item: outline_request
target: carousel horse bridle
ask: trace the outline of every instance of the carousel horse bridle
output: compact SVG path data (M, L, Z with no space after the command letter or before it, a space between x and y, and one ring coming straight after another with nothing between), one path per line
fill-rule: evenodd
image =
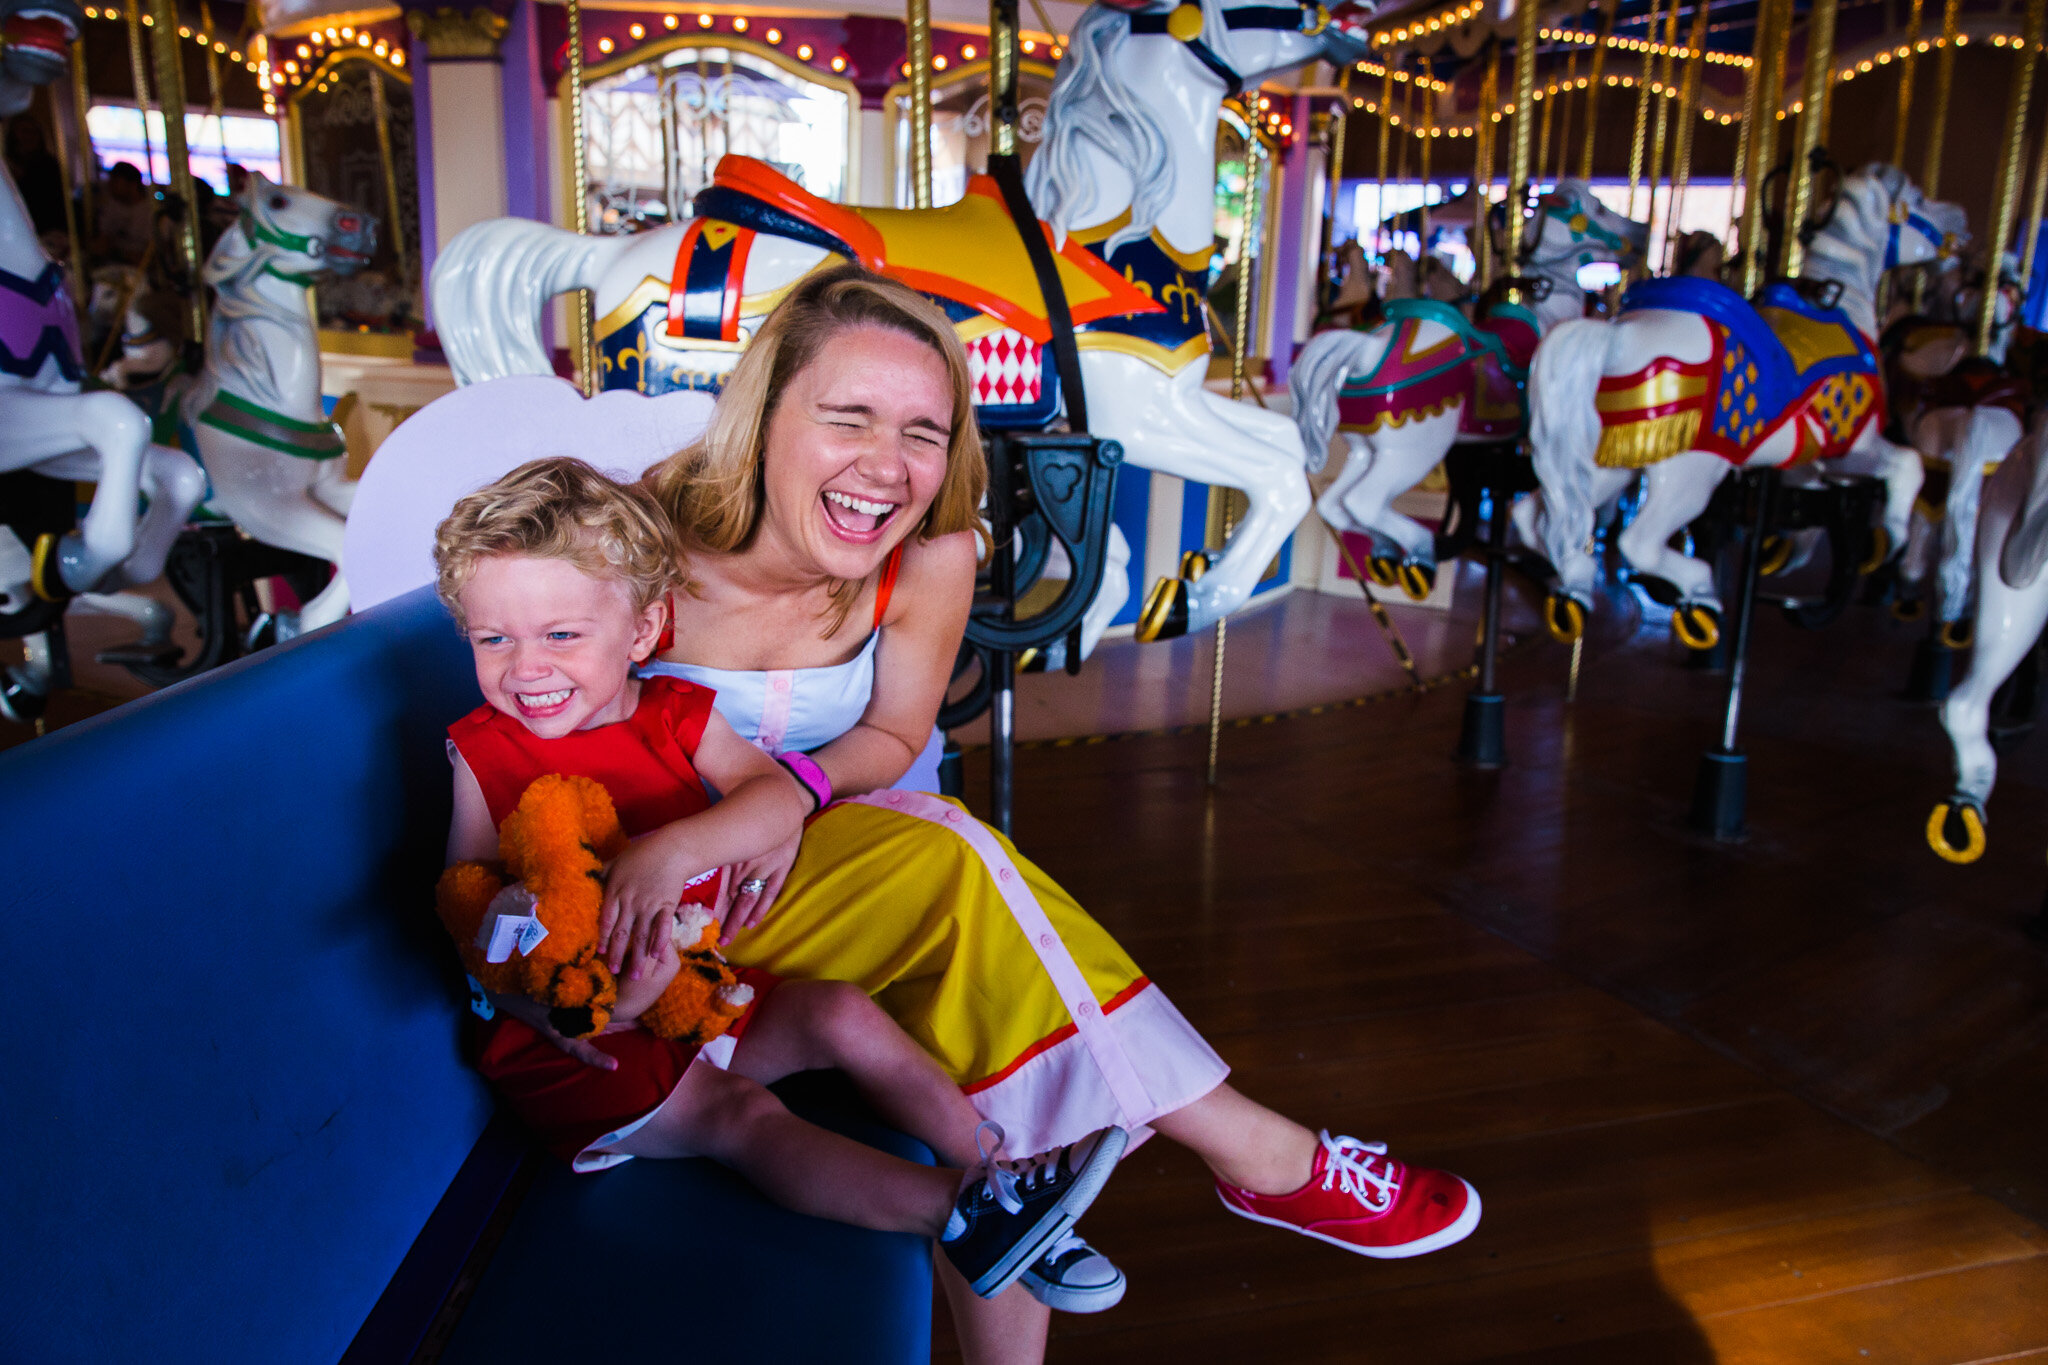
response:
M1910 228L1932 244L1938 258L1953 255L1954 244L1949 236L1931 220L1914 210L1902 200L1895 201L1890 211L1884 265L1885 270L1889 270L1899 265L1899 247L1903 229Z
M1135 35L1167 35L1177 38L1202 64L1224 81L1227 97L1235 98L1244 91L1244 76L1217 55L1204 36L1206 22L1200 5L1190 2L1169 10L1142 11L1130 13L1130 31ZM1331 13L1324 4L1299 0L1293 5L1251 5L1227 7L1220 11L1227 31L1248 31L1298 32L1312 37L1321 33L1331 24Z

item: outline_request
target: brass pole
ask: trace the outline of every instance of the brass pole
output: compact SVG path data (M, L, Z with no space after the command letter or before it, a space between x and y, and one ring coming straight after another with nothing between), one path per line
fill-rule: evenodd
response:
M1931 200L1938 197L1942 169L1943 149L1957 43L1960 0L1945 0L1939 55L1937 59L1935 87L1921 187L1926 197Z
M1542 111L1538 124L1535 154L1532 169L1533 180L1539 187L1547 181L1548 156L1555 119L1555 108L1561 96L1546 91L1541 99Z
M589 189L584 102L584 51L580 0L565 0L567 31L567 54L566 75L570 107L572 227L579 236L590 233ZM595 334L594 291L577 290L575 307L579 384L586 397L594 396L601 387Z
M372 62L370 66L370 88L385 191L390 218L388 226L400 278L410 289L411 273L406 244L403 237L397 175L385 95L385 86L381 70Z
M1407 180L1410 144L1413 138L1415 98L1414 83L1412 78L1402 85L1402 113L1399 125L1401 134L1396 153L1396 189L1404 194Z
M1654 53L1651 47L1646 47L1639 74L1638 93L1634 123L1629 178L1628 217L1636 218L1636 197L1642 181L1648 124L1650 89L1653 77ZM1647 39L1653 45L1655 40L1661 0L1651 0L1651 8L1648 18Z
M1667 260L1675 263L1675 243L1681 230L1681 216L1689 178L1693 142L1699 118L1699 97L1704 65L1704 46L1709 6L1706 0L1698 0L1688 43L1688 51L1678 112L1678 129L1674 152L1671 197L1667 217Z
M910 154L913 207L923 209L932 208L931 165L931 88L932 52L929 0L908 0L908 57L910 68L911 125Z
M1791 0L1763 0L1756 36L1756 84L1753 126L1749 140L1741 239L1744 253L1742 293L1754 296L1769 265L1763 227L1764 183L1773 166L1777 106L1780 102L1783 75L1782 44L1788 28Z
M128 0L124 13L128 35L132 79L137 107L140 114L145 160L142 170L145 185L154 185L153 148L147 117L150 107L150 84L147 73L149 64L145 51L141 18L143 0Z
M1431 219L1428 196L1431 183L1432 146L1435 123L1435 93L1433 89L1433 60L1426 60L1422 77L1420 100L1424 112L1420 128L1419 163L1421 198L1418 211L1418 267L1428 258L1431 229ZM1426 276L1418 268L1418 286Z
M1921 35L1923 0L1911 0L1905 45L1905 55L1901 61L1898 80L1896 122L1891 164L1904 167L1917 56L1917 44Z
M2012 234L2017 211L2025 132L2037 53L2042 40L2044 12L2048 12L2048 0L2027 0L2023 45L2012 76L2007 119L1992 214L1993 228L1985 261L1986 275L1977 322L1975 352L1981 356L1988 352L1996 316L2003 251Z
M205 297L197 275L201 263L198 229L198 208L189 161L184 117L186 105L177 13L174 0L151 0L156 86L163 117L170 184L185 206L179 237L183 258L177 273L180 285L187 291L194 339L206 337Z
M1570 120L1572 109L1572 97L1576 84L1577 51L1573 49L1568 55L1566 79L1558 98L1560 102L1558 135L1556 146L1556 179L1561 180L1569 173ZM1542 175L1539 179L1549 178Z
M1620 0L1606 0L1604 16L1598 39L1593 47L1587 105L1587 123L1581 159L1581 177L1590 181L1593 175L1596 137L1598 121L1596 117L1602 89L1606 51L1612 35Z
M1797 278L1803 269L1804 244L1800 236L1810 208L1812 182L1811 157L1819 144L1825 94L1832 75L1835 24L1838 0L1814 0L1808 16L1806 49L1804 55L1802 106L1787 195L1782 274ZM2043 0L2029 0L2038 6Z
M1738 186L1746 197L1749 186L1749 149L1758 114L1757 81L1757 63L1753 57L1744 70L1744 89L1736 153L1731 178L1730 218L1728 232L1728 245L1732 249L1747 250L1750 244L1746 238L1740 237L1743 215L1742 202L1734 197ZM1761 32L1762 14L1760 9L1757 22Z
M1493 274L1491 219L1491 200L1498 125L1493 121L1498 111L1499 47L1498 41L1489 41L1489 61L1482 78L1477 112L1474 183L1478 198L1475 207L1475 288L1483 290Z
M229 160L224 120L224 100L217 55L212 45L218 38L207 0L201 0L199 7L200 22L205 40L204 53L209 92L209 114L214 120L221 153L223 180L223 187L227 189L226 168Z
M1260 197L1259 166L1261 148L1248 108L1245 156L1245 181L1238 265L1237 306L1232 364L1231 400L1241 402L1246 388L1246 359L1250 342L1250 316L1254 299L1253 255L1260 236L1256 229ZM1227 640L1227 618L1217 620L1212 677L1207 783L1213 787L1217 780L1224 665ZM1231 506L1225 491L1222 524L1222 541L1226 547L1232 528Z
M2039 140L2033 176L2032 191L2023 254L2020 264L2020 287L2022 299L2026 297L2038 248L2039 235L2044 212L2048 212L2048 128L2044 128Z
M74 171L71 142L57 103L57 86L53 83L46 87L52 129L57 140L57 149L70 269L72 274L73 306L82 313L90 300L91 287L86 270L86 259L73 197ZM74 61L81 53L74 51Z
M991 150L994 155L1009 156L1017 153L1017 72L1020 36L1014 3L1004 4L999 1L990 6L991 111Z
M85 46L82 38L71 45L74 108L82 155L79 163L82 191L79 197L83 236L88 243L94 238L96 225L96 206L94 202L98 178L98 162L87 117L91 103L88 76L85 63ZM86 287L81 280L81 291Z
M1377 184L1373 241L1373 251L1384 263L1385 253L1381 247L1381 234L1384 228L1389 144L1392 114L1393 69L1390 55L1384 70L1382 90L1378 110Z
M1655 102L1654 131L1649 165L1648 188L1649 211L1647 219L1655 230L1659 184L1663 176L1669 129L1672 78L1675 60L1673 53L1677 39L1678 0L1673 0L1666 20L1663 43L1665 51L1660 55L1657 88L1653 95ZM1665 225L1665 238L1668 245L1672 231L1667 197ZM1704 0L1695 0L1703 5Z
M1520 275L1525 251L1523 216L1528 202L1534 126L1528 115L1533 97L1537 40L1539 21L1536 0L1518 0L1515 63L1515 103L1516 120L1511 151L1510 180L1506 217L1509 234L1507 266L1509 275Z
M1334 118L1326 177L1324 282L1319 291L1318 307L1327 301L1330 270L1339 246L1336 235L1342 188L1347 129L1352 107L1349 91L1353 65L1348 61L1343 64L1338 81L1338 100Z

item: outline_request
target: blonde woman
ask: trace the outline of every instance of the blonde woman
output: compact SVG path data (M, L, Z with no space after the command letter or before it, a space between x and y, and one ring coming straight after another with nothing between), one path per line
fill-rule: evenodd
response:
M1478 1223L1480 1199L1461 1178L1396 1161L1381 1144L1317 1133L1246 1098L1224 1081L1228 1068L1105 930L1004 838L916 781L936 770L934 723L968 613L979 552L976 517L985 475L964 351L944 313L908 287L844 266L807 277L766 321L733 373L704 439L652 470L647 481L679 532L690 587L674 597L679 642L647 668L716 689L720 713L797 775L819 810L797 842L734 871L726 928L732 961L787 977L857 981L1027 1153L1058 1145L1111 1123L1181 1142L1206 1160L1229 1210L1373 1257L1413 1256L1463 1239ZM1069 1238L987 1311L957 1315L968 1360L1035 1359L1043 1353L1048 1307L1095 1312L1122 1297L1123 1275L1085 1244ZM941 1273L958 1309L965 1289Z

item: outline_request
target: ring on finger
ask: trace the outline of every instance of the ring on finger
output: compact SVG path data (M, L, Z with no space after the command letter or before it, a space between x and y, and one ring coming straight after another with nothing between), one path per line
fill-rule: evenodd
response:
M742 894L757 895L765 890L767 883L765 879L759 878L751 878L740 883L738 889Z

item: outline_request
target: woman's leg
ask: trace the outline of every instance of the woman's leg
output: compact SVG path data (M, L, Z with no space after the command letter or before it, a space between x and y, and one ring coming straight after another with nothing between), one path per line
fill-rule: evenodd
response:
M1319 1143L1317 1135L1300 1124L1246 1098L1226 1082L1188 1105L1152 1120L1154 1130L1191 1150L1225 1183L1270 1196L1297 1190L1309 1180Z

